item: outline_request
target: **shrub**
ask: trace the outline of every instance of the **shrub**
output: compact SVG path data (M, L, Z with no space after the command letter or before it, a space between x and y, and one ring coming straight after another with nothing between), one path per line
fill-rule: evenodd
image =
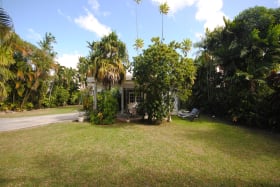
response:
M70 102L71 105L80 104L81 92L80 91L76 91L72 93L70 99L69 98Z
M57 97L56 98L55 104L59 106L61 106L66 105L68 100L70 96L69 91L62 87L57 87L54 92L56 92L53 94Z
M25 104L24 108L26 108L28 110L32 110L34 107L33 103L29 102Z
M97 110L90 113L90 122L94 124L110 124L114 123L118 109L117 92L116 90L111 90L109 91L104 91L98 94L97 101Z

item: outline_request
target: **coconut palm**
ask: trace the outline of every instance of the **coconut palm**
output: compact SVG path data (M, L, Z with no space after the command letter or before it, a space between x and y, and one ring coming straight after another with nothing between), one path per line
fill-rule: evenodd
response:
M137 5L136 10L136 37L137 37L135 41L134 47L136 50L138 54L138 50L142 48L143 48L144 43L143 39L139 38L138 23L138 7L141 2L141 0L133 0L135 1Z
M162 16L162 40L161 38L162 42L164 40L163 31L163 15L167 15L169 11L170 8L169 7L167 3L167 2L160 4L159 8L160 12L160 13Z
M136 3L137 4L136 9L136 28L137 40L138 38L138 7L141 2L141 0L134 0Z
M134 47L137 51L137 53L139 49L143 48L144 44L144 43L143 39L139 38L138 37L135 41Z

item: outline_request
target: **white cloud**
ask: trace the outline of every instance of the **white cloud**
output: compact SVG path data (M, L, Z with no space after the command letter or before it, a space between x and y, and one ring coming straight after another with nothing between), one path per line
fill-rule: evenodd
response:
M197 7L197 11L195 16L196 20L203 22L205 22L204 25L205 30L207 28L211 30L218 26L222 26L224 25L223 18L225 15L222 11L223 4L223 0L150 0L153 2L157 4L158 5L165 2L169 5L170 9L170 11L169 11L171 15L176 13L176 12L181 10L185 8L186 7L190 7L194 5ZM278 1L280 5L280 0L278 0Z
M212 1L206 0L198 0L197 4L196 5L198 9L195 16L198 21L203 21L205 22L204 26L205 30L207 28L211 30L212 30L217 26L222 26L224 25L223 18L225 15L222 11L223 4L223 0L210 0Z
M58 14L65 18L69 21L72 21L71 17L65 14L59 9L57 9Z
M280 6L280 0L278 0L277 3L278 6Z
M88 0L88 4L90 5L93 10L98 11L100 6L98 1L96 0Z
M30 39L35 41L38 42L41 40L42 40L42 38L41 34L35 31L31 28L29 28L28 31L27 37Z
M63 55L56 58L58 59L56 59L58 63L62 66L68 67L68 68L72 67L73 68L77 68L77 65L79 61L79 57L83 55L77 54L79 53L75 53L73 54L61 54Z
M101 36L107 35L111 32L111 28L101 23L100 22L88 9L85 9L87 15L78 17L78 18L73 19L75 20L73 21L81 27L91 32L96 33L98 37L103 37Z
M166 2L168 5L170 9L170 13L173 14L180 10L184 9L185 7L190 6L194 4L196 0L164 0L166 1L162 0L151 0L154 2L158 5L160 5L162 3Z
M106 17L112 14L110 13L112 12L107 11L103 11L102 14L105 18Z
M90 5L92 10L93 10L95 14L104 16L105 17L110 15L112 14L108 11L100 11L100 5L98 1L99 0L88 0L88 4Z

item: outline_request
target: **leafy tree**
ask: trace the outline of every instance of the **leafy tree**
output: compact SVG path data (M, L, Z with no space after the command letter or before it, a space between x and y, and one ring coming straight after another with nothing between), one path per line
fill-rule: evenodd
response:
M24 41L19 37L14 33L12 49L13 53L13 60L16 62L10 66L9 70L15 74L15 78L9 80L9 96L6 102L11 103L19 109L25 109L27 104L31 107L30 102L35 108L40 108L42 104L45 100L47 92L49 88L50 74L50 70L54 68L54 57L47 50L39 48L29 43Z
M172 108L174 95L178 95L181 99L187 99L191 93L191 86L194 82L195 69L192 60L187 58L175 50L182 47L181 43L172 42L168 45L161 42L159 38L152 38L153 44L144 50L142 54L134 58L134 73L133 75L137 84L137 89L144 94L144 101L142 104L142 116L147 111L149 122L153 123L156 122L161 122L164 117L168 116Z
M7 86L6 84L9 79L13 78L13 75L9 70L10 65L14 63L12 53L12 48L11 48L13 40L12 41L13 31L13 23L11 18L6 11L2 8L0 8L0 101L4 101L4 100L8 95Z
M198 46L203 50L197 61L200 65L201 73L208 63L213 71L206 71L211 73L211 81L205 81L203 86L211 89L211 103L207 102L207 105L214 109L220 108L223 111L213 111L222 114L224 110L233 120L250 125L257 126L265 126L267 120L263 118L263 109L259 106L264 106L263 101L275 92L268 85L266 80L272 70L279 70L279 57L280 53L279 42L280 34L279 19L279 9L268 9L264 7L253 7L242 12L232 21L224 19L225 26L216 28L213 32L207 31L205 37ZM209 80L208 74L199 74L204 75L198 79ZM197 84L194 93L199 92L199 85ZM223 70L219 72L215 71L216 66ZM204 58L205 54L212 58ZM204 82L200 80L196 83L202 83ZM203 96L202 91L199 96ZM202 100L199 104L203 105ZM209 99L209 92L204 94L208 94ZM198 101L198 96L195 101Z

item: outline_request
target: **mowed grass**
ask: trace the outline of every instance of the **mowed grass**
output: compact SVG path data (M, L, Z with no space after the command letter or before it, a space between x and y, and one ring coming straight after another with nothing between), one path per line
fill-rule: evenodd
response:
M0 133L0 186L280 186L280 135L272 134L225 124L205 117L201 118L192 122L176 119L172 122L157 126L153 126L127 123L104 126L96 126L85 123L62 123L22 130Z
M44 115L59 114L75 112L78 110L79 110L83 107L79 105L69 105L69 106L53 108L40 109L28 111L16 112L7 112L9 113L4 112L0 112L0 118L6 118L23 117L35 116Z

